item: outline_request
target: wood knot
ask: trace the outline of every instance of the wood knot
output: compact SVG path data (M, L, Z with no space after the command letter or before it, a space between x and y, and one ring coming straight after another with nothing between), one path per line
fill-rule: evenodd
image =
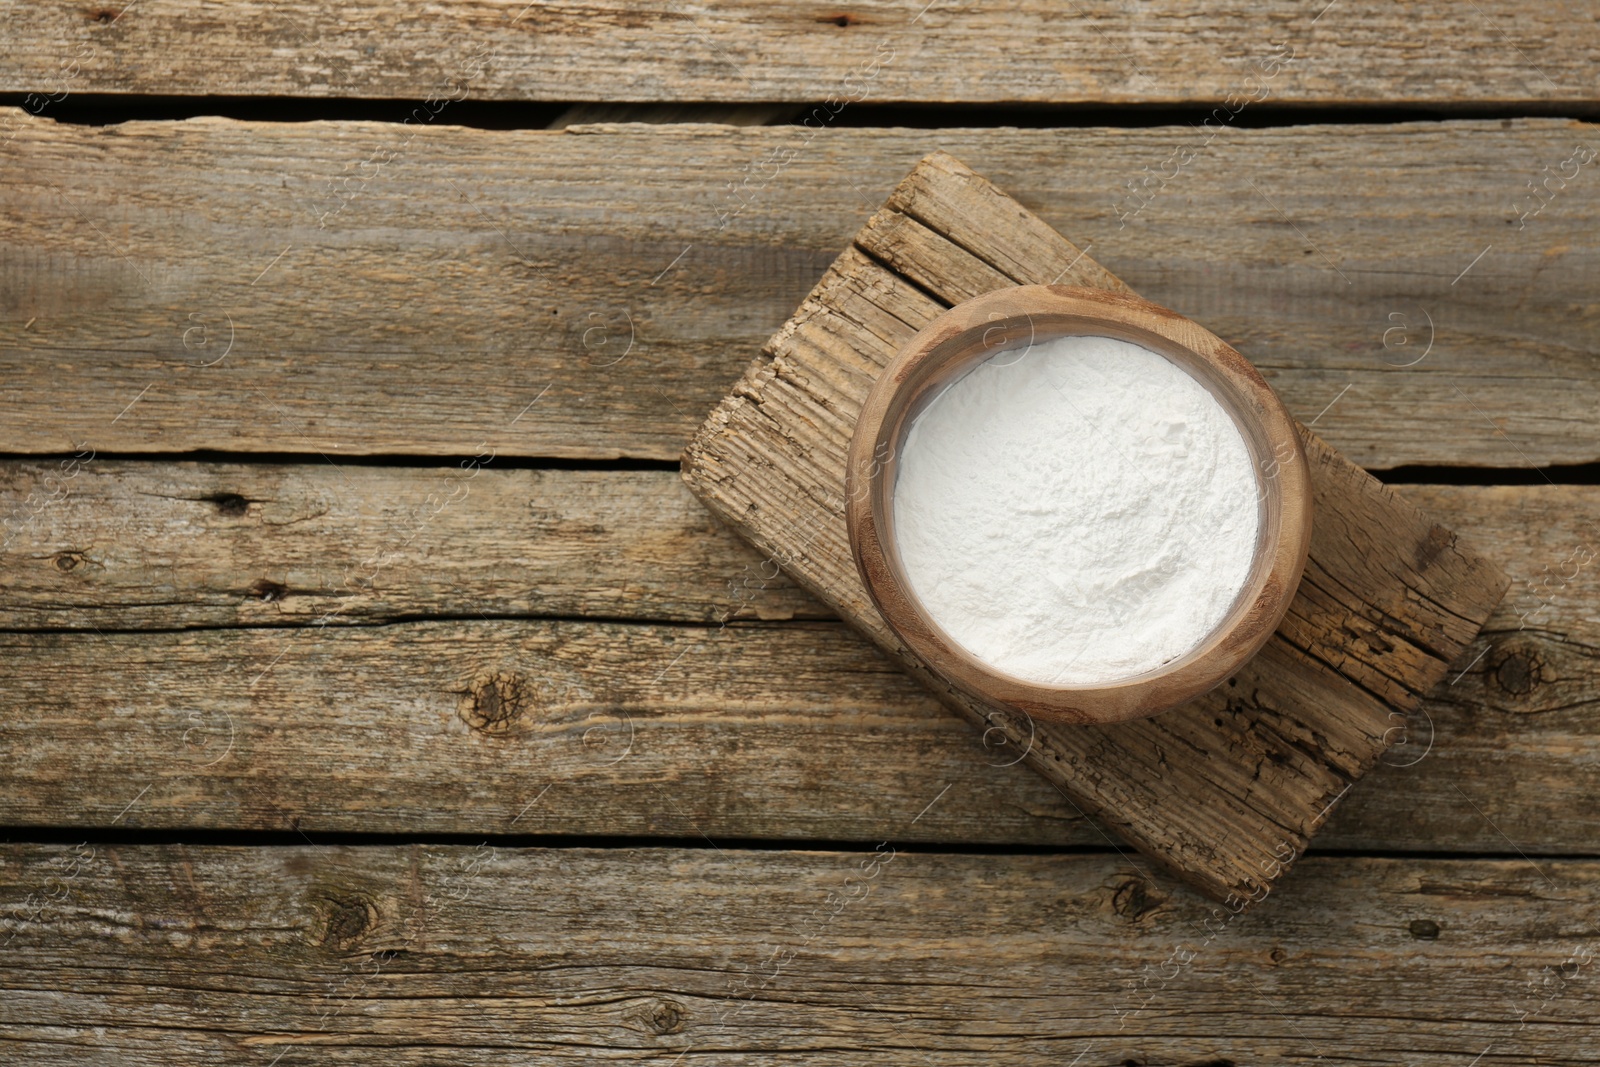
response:
M1504 654L1493 667L1493 676L1501 689L1510 695L1527 696L1542 680L1543 659L1534 649L1520 646Z
M857 16L847 13L838 13L816 17L815 22L826 24L830 23L841 28L844 28L859 24L863 21Z
M1415 939L1422 940L1436 940L1440 935L1441 929L1437 922L1429 920L1419 920L1411 920L1408 927L1410 935Z
M235 493L217 492L202 499L214 504L219 513L225 516L236 517L244 516L247 512L251 501L241 495Z
M376 924L376 909L372 902L364 896L352 894L329 898L325 902L326 908L323 920L324 924L320 942L322 946L339 951L345 951L351 948Z
M460 716L473 730L488 734L498 734L507 732L526 715L532 696L529 686L519 674L502 672L482 677L475 681L461 703Z
M687 1022L687 1011L683 1005L670 999L656 997L648 999L629 1013L631 1019L646 1031L656 1035L668 1035L680 1033L685 1029Z
M1416 546L1414 560L1418 572L1425 572L1437 559L1442 553L1456 544L1457 536L1453 531L1434 523L1424 539Z
M1112 902L1115 913L1131 922L1136 922L1144 916L1158 909L1165 899L1151 892L1150 888L1144 880L1134 879L1123 883L1114 892Z
M77 568L86 558L82 553L71 551L61 553L54 557L53 564L59 571L69 572Z
M289 595L289 588L283 584L264 578L255 581L249 588L247 595L268 603L280 601Z

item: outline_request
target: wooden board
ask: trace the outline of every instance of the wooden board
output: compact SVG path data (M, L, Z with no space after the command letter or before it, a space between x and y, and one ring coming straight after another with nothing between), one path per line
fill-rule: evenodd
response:
M1227 1067L1271 1063L1594 1063L1594 829L1600 816L1598 491L1588 471L1548 470L1558 485L1491 486L1507 469L1599 461L1600 185L1551 177L1596 137L1593 124L1511 116L1592 115L1599 26L1586 6L1344 0L1196 7L1173 0L965 5L605 4L487 0L427 5L1 2L0 88L39 117L0 107L0 823L0 895L0 1044L17 1064L730 1063ZM964 724L703 509L670 468L695 427L909 167L939 146L971 161L1138 290L1209 325L1261 365L1298 417L1361 465L1501 468L1400 474L1484 484L1399 488L1519 579L1484 634L1404 724L1401 743L1330 814L1315 848L1478 856L1312 856L1242 917L1183 892L997 742ZM1191 125L1291 49L1260 99L1208 129ZM878 843L911 844L855 898ZM796 123L806 127L593 125L622 122ZM65 482L56 460L82 448L96 457ZM917 233L883 233L910 270ZM969 121L989 129L846 128ZM132 121L194 113L272 120Z
M1116 838L1040 777L1017 770L1018 749L972 730L840 624L736 625L728 628L472 619L324 629L0 635L4 690L0 751L8 787L0 793L0 820L11 826L56 826L65 835L119 828L413 834L655 835L690 840L878 841L893 833L908 841L1105 847ZM1521 587L1508 598L1471 666L1443 682L1415 716L1393 722L1395 747L1330 816L1316 847L1510 854L1579 854L1592 850L1600 802L1600 734L1594 722L1597 631L1592 570L1545 614L1578 622L1518 631L1518 616L1538 606ZM948 787L948 799L907 829L897 824ZM491 715L490 693L520 694Z
M1109 0L1082 0L1065 9L1046 1L958 4L865 0L838 7L748 0L711 6L502 0L416 10L392 4L340 5L329 0L290 0L231 13L194 0L169 3L92 5L14 0L1 8L13 42L0 63L0 91L250 96L513 100L874 102L1185 103L1247 100L1278 104L1477 104L1507 107L1596 101L1590 70L1600 39L1589 9L1575 0L1525 7L1492 0L1462 5L1436 0L1398 7L1383 0L1306 4L1275 0L1196 11L1180 0L1143 3L1134 11Z
M1272 884L1387 745L1395 715L1410 713L1474 637L1509 585L1503 573L1302 428L1315 512L1310 553L1298 592L1275 636L1235 677L1190 705L1147 720L1100 728L1046 727L1019 713L988 708L939 680L888 628L866 595L849 550L843 515L845 451L868 386L898 348L943 308L1001 284L1061 282L1089 286L1112 284L1104 268L953 157L939 151L917 165L765 350L771 361L755 364L708 420L684 455L684 479L712 510L978 728L1002 733L1027 754L1027 762L1137 847L1217 899L1251 898Z
M338 625L421 617L582 617L719 623L731 618L831 617L831 612L761 565L761 557L736 540L684 490L675 472L476 469L231 463L147 463L89 459L84 461L0 463L0 629L67 628L129 629L228 626Z
M993 856L906 852L890 843L856 852L448 847L276 848L0 845L0 1035L14 1064L312 1064L331 1063L458 1064L652 1062L934 1065L1311 1064L1335 1059L1409 1067L1488 1063L1594 1064L1600 1060L1592 909L1600 878L1597 862L1312 858L1261 906L1239 917L1108 855Z
M1044 220L1079 239L1141 294L1203 322L1259 365L1299 419L1369 469L1419 463L1507 468L1600 460L1592 412L1600 401L1600 319L1590 281L1600 274L1600 186L1587 166L1537 215L1524 219L1526 184L1598 138L1593 126L1559 119L1226 129L1136 214L1125 183L1173 170L1172 152L1197 147L1193 128L920 130L585 126L561 132L514 132L362 122L288 124L202 120L89 127L27 122L0 155L0 453L182 453L200 449L291 454L319 463L349 454L674 459L703 417L915 160L940 145L974 162Z
M965 803L934 809L912 829L915 841L1103 845L1107 839L1043 780L1006 769L1016 754L974 735L870 650L833 627L717 630L722 620L832 615L705 512L673 472L480 471L456 501L461 472L422 468L95 461L50 493L55 464L0 464L0 514L15 532L0 556L0 629L100 629L107 633L4 637L0 739L10 788L0 793L0 821L11 825L116 826L325 830L468 833L496 828L551 834L683 833L688 824L664 823L653 780L671 779L676 804L714 839L881 840L897 813L949 784ZM1600 488L1401 486L1399 492L1460 531L1517 579L1462 675L1452 674L1391 738L1400 743L1333 814L1317 842L1328 847L1499 852L1509 847L1497 827L1513 827L1515 846L1531 853L1587 851L1600 810L1600 738L1590 721L1600 634ZM582 701L558 690L537 715L548 724L593 716L583 731L526 729L488 743L468 729L429 741L461 706L459 687L501 648L515 649L520 670L535 678L570 677L548 627L499 618L512 614L560 620L575 647L600 647ZM120 668L146 659L136 629L317 625L289 643L284 632L191 635L147 660L151 684L130 692ZM589 726L631 723L648 738L628 761L611 763L582 742ZM369 788L370 747L340 732L353 721L358 739L380 721L404 741L385 751L388 791ZM582 782L555 781L550 800L520 815L531 768L572 764ZM343 719L328 719L322 679L358 663L363 688L343 696ZM441 674L385 670L447 640L453 649ZM347 640L326 628L431 617L472 622L390 627ZM338 597L319 595L315 575L371 578ZM215 680L270 667L274 684L241 691ZM602 619L712 623L703 631L607 624ZM470 779L484 791L467 809L447 802L449 790ZM126 781L154 787L126 813ZM103 716L88 710L137 706L137 714ZM233 729L241 738L224 760L215 760ZM281 593L257 584L266 573L285 583ZM23 700L10 678L35 679ZM670 640L695 642L681 659Z

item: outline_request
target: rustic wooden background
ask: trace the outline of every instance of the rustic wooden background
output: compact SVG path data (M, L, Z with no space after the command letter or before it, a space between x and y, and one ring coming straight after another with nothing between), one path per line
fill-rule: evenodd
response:
M1180 1065L1600 1063L1600 734L1593 711L1600 682L1599 131L1600 19L1592 5L1418 2L793 4L467 3L432 5L0 3L0 646L0 1040L15 1063L771 1063ZM1486 632L1269 898L1239 917L1172 883L909 681L711 518L680 483L676 458L700 421L914 161L941 146L973 165L1142 293L1198 319L1257 361L1304 423L1489 553L1516 581Z

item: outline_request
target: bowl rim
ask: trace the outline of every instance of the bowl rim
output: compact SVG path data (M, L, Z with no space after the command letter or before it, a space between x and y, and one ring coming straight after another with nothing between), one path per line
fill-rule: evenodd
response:
M939 677L979 701L1051 722L1105 724L1149 717L1198 697L1230 677L1262 647L1283 619L1297 589L1308 554L1312 517L1309 469L1297 424L1266 380L1240 353L1190 319L1131 294L1063 285L1025 285L996 290L953 306L920 330L892 358L869 391L847 451L845 515L852 555L870 598L894 634ZM1136 343L1164 355L1192 375L1216 397L1238 426L1256 468L1261 518L1250 577L1219 626L1188 653L1149 672L1116 681L1086 685L1050 685L1023 680L984 663L949 636L924 609L906 581L893 546L892 492L900 444L921 407L982 360L1017 346L1012 342L1069 335L1108 336Z

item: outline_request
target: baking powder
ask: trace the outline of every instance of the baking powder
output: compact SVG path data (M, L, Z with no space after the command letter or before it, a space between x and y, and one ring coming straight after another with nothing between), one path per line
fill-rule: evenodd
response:
M1241 432L1215 397L1181 367L1142 346L1106 337L1073 336L996 354L948 386L916 417L901 447L893 499L895 544L909 585L934 620L956 641L989 666L1028 682L1058 685L1098 684L1149 672L1189 652L1210 635L1227 615L1249 575L1259 527L1257 475Z

